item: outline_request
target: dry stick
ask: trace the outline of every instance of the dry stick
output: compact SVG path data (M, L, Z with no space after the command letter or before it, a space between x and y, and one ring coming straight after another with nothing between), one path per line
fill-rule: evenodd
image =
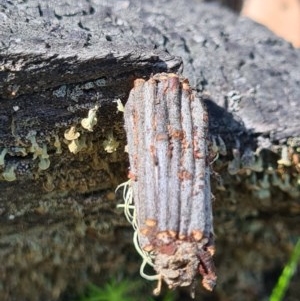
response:
M180 202L180 223L179 238L185 239L187 237L189 225L191 221L191 207L193 182L195 165L193 153L193 141L192 120L190 104L190 94L189 87L185 86L182 92L181 113L182 128L183 132L182 147L182 151L180 172L179 176L181 181Z
M152 222L154 226L158 222L156 221L157 213L157 201L156 177L155 173L156 171L153 167L156 163L157 160L156 155L155 143L154 145L156 127L154 117L155 119L155 111L154 100L156 96L156 85L151 80L145 84L144 102L145 112L144 137L145 145L149 147L145 150L144 154L145 166L145 174L144 181L143 185L145 190L145 197L147 201L145 204L145 208L147 213L148 224Z
M180 82L178 76L169 77L169 83L167 97L167 104L169 112L169 125L170 149L171 155L169 169L169 199L168 203L169 215L169 219L168 226L171 233L178 233L179 229L178 221L180 218L180 181L178 176L179 172L180 165L181 149L182 129L181 124L181 95Z
M207 155L206 142L206 125L203 116L205 113L203 106L199 98L198 98L193 95L191 101L191 106L193 125L193 151L194 155L195 167L193 183L193 192L191 206L191 221L189 225L189 233L193 235L196 240L200 240L203 236L207 236L211 233L207 233L207 231L203 231L208 223L207 222L207 215L211 214L207 210L208 203L211 203L210 196L207 196L206 191L208 187L205 181L206 177L206 159Z
M159 293L162 279L170 288L192 285L198 272L203 276L202 285L211 291L216 283L216 277L212 257L214 252L210 184L210 166L207 161L207 129L208 119L201 102L189 86L187 81L180 78L175 74L158 74L146 82L142 80L136 80L125 108L125 125L131 169L130 181L132 188L127 189L124 208L126 214L136 230L134 236L134 243L143 260L141 267L141 275L147 279L159 281L155 293ZM152 264L158 275L150 276L146 275L143 270L146 264ZM132 206L131 196L134 200L135 210Z
M145 144L144 125L145 120L144 91L145 83L143 82L136 87L135 102L135 111L136 121L135 128L137 132L137 140L135 143L135 154L137 165L137 176L133 184L134 193L136 192L138 196L138 200L136 203L135 201L137 216L141 217L138 220L138 226L140 227L144 226L139 221L145 221L147 217L147 212L142 200L146 200L145 190L140 188L139 182L144 184L145 180L145 160L141 160L144 156L147 151Z
M165 98L168 87L168 77L160 77L160 83L158 86L157 97L155 101L155 122L156 126L155 141L155 149L157 160L155 167L156 173L157 200L156 205L157 203L158 221L158 231L164 234L167 229L167 220L168 218L167 213L168 207L166 203L168 199L168 186L169 176L168 172L169 160L169 140L167 127L168 121L167 103Z

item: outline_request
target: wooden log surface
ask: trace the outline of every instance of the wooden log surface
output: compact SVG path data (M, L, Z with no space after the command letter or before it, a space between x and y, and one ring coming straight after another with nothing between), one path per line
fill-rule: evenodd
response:
M129 256L134 252L131 245L130 230L120 212L115 208L117 203L113 192L117 185L126 180L128 161L124 148L126 144L122 113L117 110L117 99L125 104L134 80L141 77L146 79L157 72L175 72L183 74L206 103L209 116L211 141L222 139L227 147L227 155L221 156L212 167L218 173L213 181L215 198L214 209L219 281L214 297L218 300L232 299L255 300L268 296L276 278L269 275L279 270L287 260L295 239L299 236L299 194L297 161L290 167L276 164L285 145L298 158L300 129L299 116L300 52L262 27L245 18L236 15L217 4L198 1L154 1L123 0L86 2L66 0L58 2L32 0L0 3L0 154L4 158L0 168L0 256L2 264L0 268L0 295L2 300L15 300L20 295L25 300L62 300L71 292L78 292L88 281L96 279L100 284L110 275L123 271L130 273L128 266L138 264ZM255 152L262 149L263 170L258 171L228 173L228 167L236 163L234 155L237 149L241 157L252 160ZM70 142L64 134L74 126L79 135L76 154L70 152ZM97 122L91 131L83 127L81 121L87 117L91 109L97 110ZM299 295L299 288L292 284L287 301ZM281 185L274 185L269 167L277 172ZM199 301L204 293L198 292Z

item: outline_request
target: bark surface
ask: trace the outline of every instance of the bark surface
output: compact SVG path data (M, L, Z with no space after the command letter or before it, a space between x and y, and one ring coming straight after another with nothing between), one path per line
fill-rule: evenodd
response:
M131 242L131 231L120 211L115 209L117 201L113 192L117 185L126 180L128 169L128 158L123 148L126 144L122 113L117 110L117 100L125 103L134 80L139 77L146 79L157 72L176 72L184 75L206 103L210 122L209 129L213 161L215 148L212 141L217 141L219 159L214 162L214 211L217 253L218 286L213 296L217 300L257 300L268 296L278 273L288 258L299 232L299 180L300 112L300 52L261 26L247 19L236 15L220 5L198 1L140 1L136 0L94 1L2 1L0 5L0 256L0 300L44 300L66 299L70 292L75 294L90 281L96 281L100 284L120 271L137 277L138 261ZM97 107L97 122L90 131L81 125L82 119L87 118L89 110ZM72 147L64 133L74 127L80 135ZM291 166L277 163L286 145ZM296 285L291 285L287 300L295 300L300 293ZM219 137L224 141L228 153L222 152ZM204 292L198 292L199 301L203 296Z

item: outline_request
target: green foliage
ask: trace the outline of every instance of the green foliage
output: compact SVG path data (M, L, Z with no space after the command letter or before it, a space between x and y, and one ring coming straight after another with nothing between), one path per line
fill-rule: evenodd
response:
M273 290L270 298L269 301L279 301L283 300L283 298L287 290L292 277L294 274L298 264L300 260L300 238L299 238L296 244L292 253L289 261L284 268L281 275L280 276L276 285Z
M124 280L120 282L112 281L106 283L103 287L99 287L92 284L88 286L86 295L80 298L80 301L121 301L119 300L126 301L133 301L133 300L130 296L131 293L134 288L134 283Z
M80 301L134 301L141 300L140 296L141 292L141 284L136 282L131 282L127 280L123 280L119 282L115 280L108 281L103 287L99 287L95 285L91 284L87 287L87 293L80 298ZM175 301L175 293L171 291L168 291L163 298L158 300L165 301ZM146 301L155 301L155 299L150 297Z
M168 290L167 292L162 299L159 300L163 301L175 301L176 295L177 294L173 291ZM149 301L156 301L155 299L151 298L149 299L147 300Z

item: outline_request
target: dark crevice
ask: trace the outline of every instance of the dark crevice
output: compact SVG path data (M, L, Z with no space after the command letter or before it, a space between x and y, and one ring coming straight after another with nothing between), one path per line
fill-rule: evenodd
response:
M40 3L38 6L38 9L40 17L43 17L43 13Z
M80 20L78 23L78 26L82 29L87 30L85 31L90 31L90 29L89 28L84 26Z
M54 16L59 20L62 20L63 17L59 15L54 12Z

